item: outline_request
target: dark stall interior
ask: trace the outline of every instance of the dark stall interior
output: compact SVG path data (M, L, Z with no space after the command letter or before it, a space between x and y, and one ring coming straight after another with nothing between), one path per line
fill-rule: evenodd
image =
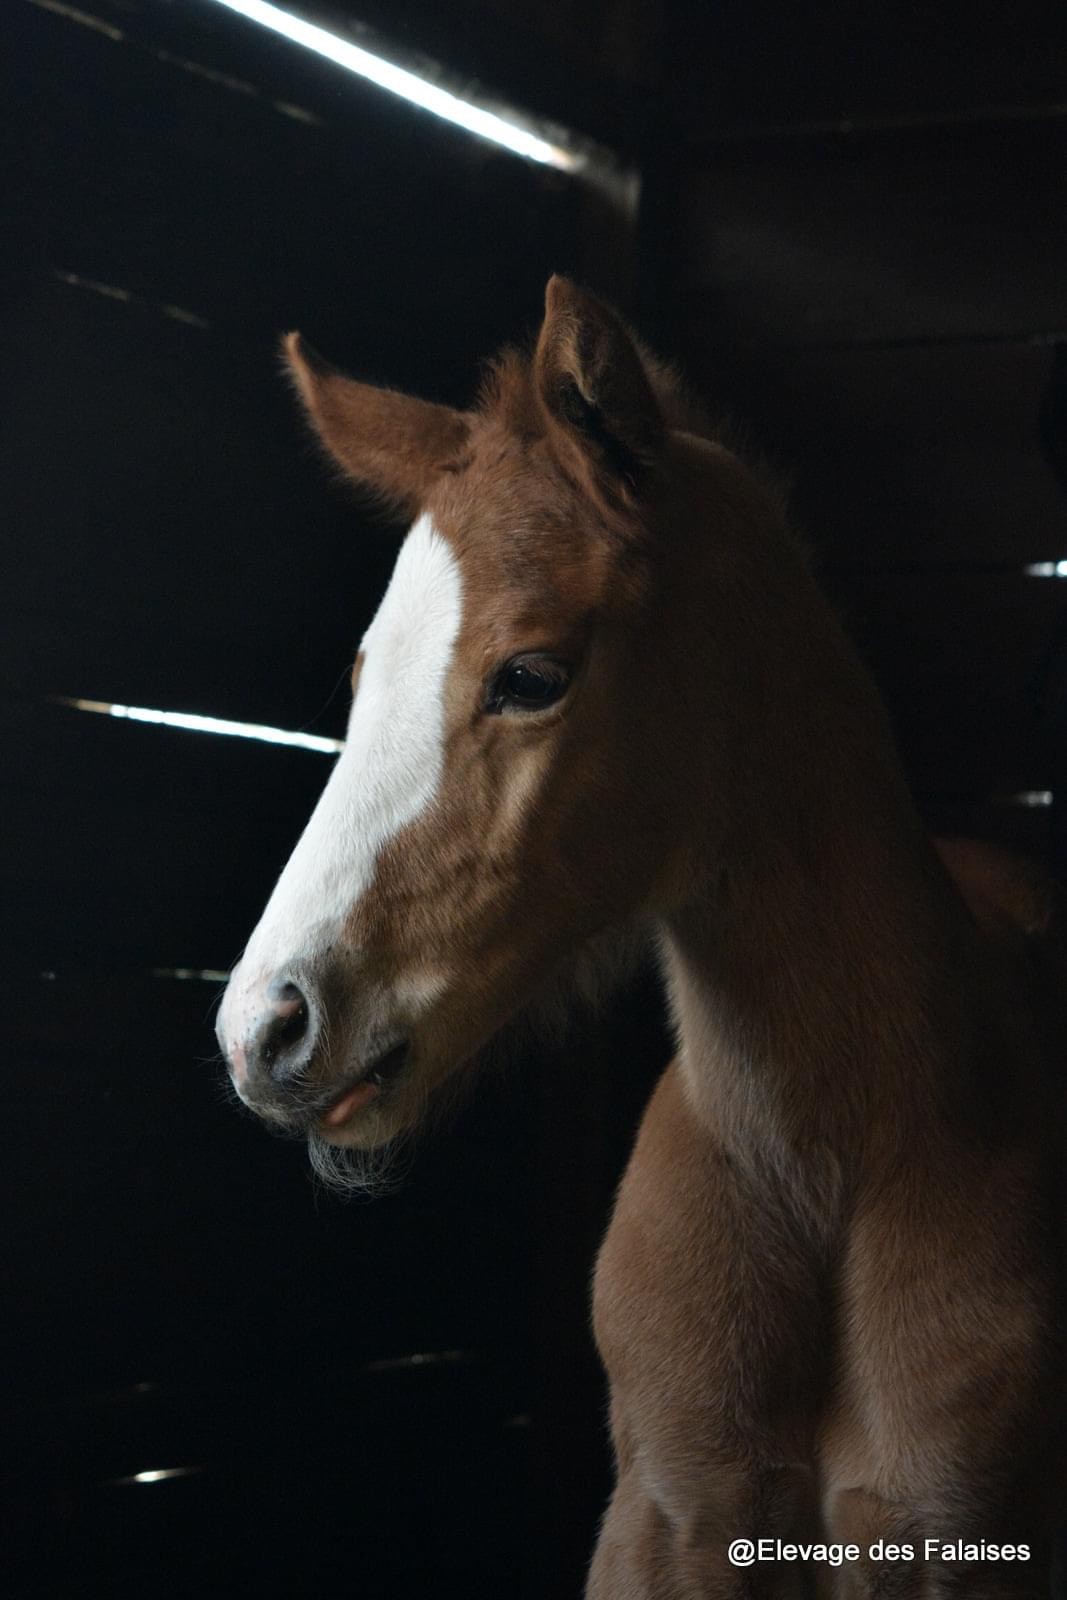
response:
M8 152L0 336L3 345L2 916L6 1029L2 1557L8 1595L297 1596L338 1588L376 1600L438 1595L576 1597L609 1479L601 1385L586 1323L589 1268L642 1103L667 1055L666 1034L651 976L561 1046L481 1081L449 1129L425 1144L396 1194L347 1205L312 1184L302 1146L268 1138L224 1091L211 1025L217 995L330 769L326 751L115 715L140 707L340 739L352 653L384 589L398 534L336 484L308 442L279 369L278 335L294 325L352 373L458 405L471 398L482 359L536 327L547 274L562 270L608 295L790 484L794 515L892 711L909 777L932 829L997 840L1067 875L1067 551L1067 57L1061 6L660 0L306 3L299 14L476 101L513 109L579 159L569 170L516 155L413 106L214 0L8 0L4 68Z

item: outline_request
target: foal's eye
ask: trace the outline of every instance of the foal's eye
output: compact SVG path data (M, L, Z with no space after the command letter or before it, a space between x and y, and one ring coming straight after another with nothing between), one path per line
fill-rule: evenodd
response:
M486 708L491 714L507 711L536 711L550 706L561 698L569 685L570 677L568 669L560 662L544 657L520 657L510 661L501 667L489 682Z

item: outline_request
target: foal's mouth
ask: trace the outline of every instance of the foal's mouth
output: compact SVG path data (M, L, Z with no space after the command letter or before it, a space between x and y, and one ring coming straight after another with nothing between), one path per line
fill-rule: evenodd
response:
M405 1067L410 1053L409 1041L402 1040L372 1060L370 1066L361 1068L358 1073L332 1089L329 1098L316 1109L315 1120L322 1130L334 1130L341 1127L385 1094Z

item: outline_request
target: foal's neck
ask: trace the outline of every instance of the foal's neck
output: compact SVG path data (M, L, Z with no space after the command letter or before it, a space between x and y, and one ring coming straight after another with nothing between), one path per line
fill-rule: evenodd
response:
M965 1104L973 973L971 925L919 821L905 786L878 696L802 562L788 552L770 563L754 607L767 609L745 619L746 670L737 680L751 690L727 750L706 751L702 781L708 796L724 795L694 808L680 891L660 922L664 963L678 1033L680 1069L694 1112L736 1156L781 1162L827 1152L842 1169L922 1135L939 1103Z
M805 839L801 848L780 837L761 854L756 840L743 857L731 852L719 868L703 873L703 890L662 920L662 949L678 1034L680 1067L694 1110L736 1154L831 1151L840 1162L861 1156L874 1136L885 1146L910 1137L938 1102L957 1101L965 1068L969 927L931 849L903 829L894 837Z

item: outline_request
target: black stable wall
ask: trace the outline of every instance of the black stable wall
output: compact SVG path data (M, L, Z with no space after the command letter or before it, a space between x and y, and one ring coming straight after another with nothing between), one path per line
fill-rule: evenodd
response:
M0 887L8 1112L3 1120L2 1549L5 1594L298 1595L341 1586L368 1596L549 1594L568 1543L584 1553L603 1490L599 1411L584 1334L584 1277L594 1241L574 1222L576 1285L560 1311L536 1198L545 1180L538 1105L486 1078L447 1137L421 1154L401 1192L372 1204L343 1205L311 1186L302 1147L271 1140L225 1093L211 1026L220 977L236 957L330 770L323 755L90 715L57 703L58 696L192 712L341 735L352 654L386 583L398 534L336 485L310 445L280 371L278 337L292 325L360 376L461 404L475 392L481 359L535 325L548 272L583 269L585 199L573 182L480 144L201 0L94 0L83 9L16 0L5 14L4 118L13 140L1 258L3 625L0 641ZM583 1371L589 1473L568 1488L574 1531L549 1520L540 1429ZM543 1360L564 1327L581 1336L552 1374ZM144 1483L135 1474L177 1468L183 1475Z
M672 8L678 96L671 141L649 159L645 211L645 314L703 394L787 482L792 510L823 578L890 705L907 771L932 828L977 834L1032 852L1067 878L1061 806L1021 802L1064 789L1067 581L1026 571L1067 553L1067 125L1058 88L1067 62L1067 16L1056 7L767 4ZM683 38L704 68L687 74L677 56Z

